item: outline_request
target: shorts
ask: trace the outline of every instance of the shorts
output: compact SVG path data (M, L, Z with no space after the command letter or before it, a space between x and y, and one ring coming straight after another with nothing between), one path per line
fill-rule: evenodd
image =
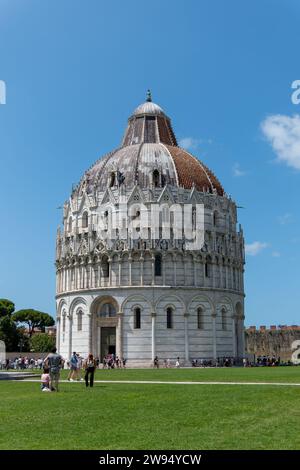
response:
M58 371L50 371L50 377L51 381L58 381L60 376L60 372Z
M75 365L71 365L71 370L73 371L77 371L78 367Z

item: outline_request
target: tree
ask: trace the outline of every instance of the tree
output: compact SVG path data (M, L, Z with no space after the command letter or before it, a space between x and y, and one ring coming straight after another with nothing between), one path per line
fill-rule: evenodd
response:
M22 323L28 325L28 330L30 338L34 332L35 328L39 328L44 332L46 326L53 326L55 323L53 317L43 312L37 311L33 309L26 309L22 310L19 310L12 315L12 320L18 323Z
M0 317L11 316L15 309L15 306L13 302L7 299L0 299Z
M55 345L55 337L51 336L46 333L36 333L31 337L30 342L30 350L34 351L35 352L48 352L52 350L52 349Z
M17 328L17 327L13 320L8 315L0 318L0 340L4 341L6 348L6 352L12 352L20 350L20 344L22 344L22 351L28 351L28 339L21 328Z

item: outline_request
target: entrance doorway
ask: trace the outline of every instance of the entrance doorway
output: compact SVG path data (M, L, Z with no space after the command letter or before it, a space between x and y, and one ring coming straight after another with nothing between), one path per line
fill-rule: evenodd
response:
M101 327L101 355L100 359L102 363L104 357L108 354L116 354L116 327Z

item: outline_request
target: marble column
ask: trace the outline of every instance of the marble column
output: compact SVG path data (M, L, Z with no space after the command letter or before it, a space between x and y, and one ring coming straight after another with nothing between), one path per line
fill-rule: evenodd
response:
M144 284L144 258L142 254L141 253L140 260L140 285L143 286Z
M238 334L241 336L240 341L241 346L240 353L238 350L238 355L240 355L240 357L244 357L245 353L245 343L244 326L244 322L245 316L243 316L238 319Z
M96 350L93 351L93 317L91 313L87 313L89 326L88 341L88 349L89 353L91 353L96 354Z
M60 346L61 328L61 320L60 316L57 316L56 323L56 346L59 353L60 350Z
M229 287L228 272L228 267L226 263L225 266L225 286L227 290Z
M101 359L100 357L101 355L101 328L98 324L97 329L97 341L96 348L95 348L98 358Z
M117 317L116 340L116 355L121 359L123 356L123 344L122 340L123 320L123 314L122 312L118 312Z
M176 264L177 259L176 254L173 255L173 259L174 275L174 286L178 285L177 284L177 262Z
M120 255L118 257L118 286L122 285L121 284L121 280L122 270L121 272L122 264L122 259Z
M152 347L151 352L152 350L152 361L153 361L156 355L156 344L155 335L156 317L156 313L154 312L152 312L151 317L151 325L152 335L151 337L152 341L151 343Z
M189 315L186 311L186 313L184 313L184 327L185 345L185 360L187 364L189 361L189 346L188 329L188 319Z
M206 265L206 261L204 258L203 260L203 287L206 287L207 283L206 275L206 271L205 267Z
M133 285L132 284L132 258L130 255L128 259L129 267L129 286Z
M219 270L219 287L222 288L224 287L223 278L223 271L222 262L220 259Z
M153 255L151 258L151 264L152 280L152 285L155 285L155 258Z
M112 264L113 266L112 258L108 258L109 272L109 276L108 283L109 281L109 286L112 286Z
M214 306L214 310L212 314L212 324L213 342L213 359L217 360L217 346L216 329L216 315L215 308Z
M233 356L234 358L237 357L237 349L236 326L236 316L234 315L232 315L232 344Z
M164 253L162 256L162 274L163 276L162 277L164 287L166 284L166 256Z
M71 357L72 353L72 331L73 325L72 316L70 313L67 317L69 321L68 322L68 331L69 335L68 340L68 361Z

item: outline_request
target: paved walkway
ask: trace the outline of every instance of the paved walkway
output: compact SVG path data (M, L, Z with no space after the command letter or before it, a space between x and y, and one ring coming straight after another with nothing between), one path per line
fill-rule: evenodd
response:
M300 387L300 383L268 382L231 382L209 381L197 381L199 382L191 381L150 381L120 380L95 380L94 383L124 384L152 384L175 385L236 385L259 386L293 386ZM72 384L76 383L81 384L85 383L82 381L78 381L70 382L67 380L60 380L60 383L68 383ZM40 382L40 380L32 379L26 379L21 382Z

